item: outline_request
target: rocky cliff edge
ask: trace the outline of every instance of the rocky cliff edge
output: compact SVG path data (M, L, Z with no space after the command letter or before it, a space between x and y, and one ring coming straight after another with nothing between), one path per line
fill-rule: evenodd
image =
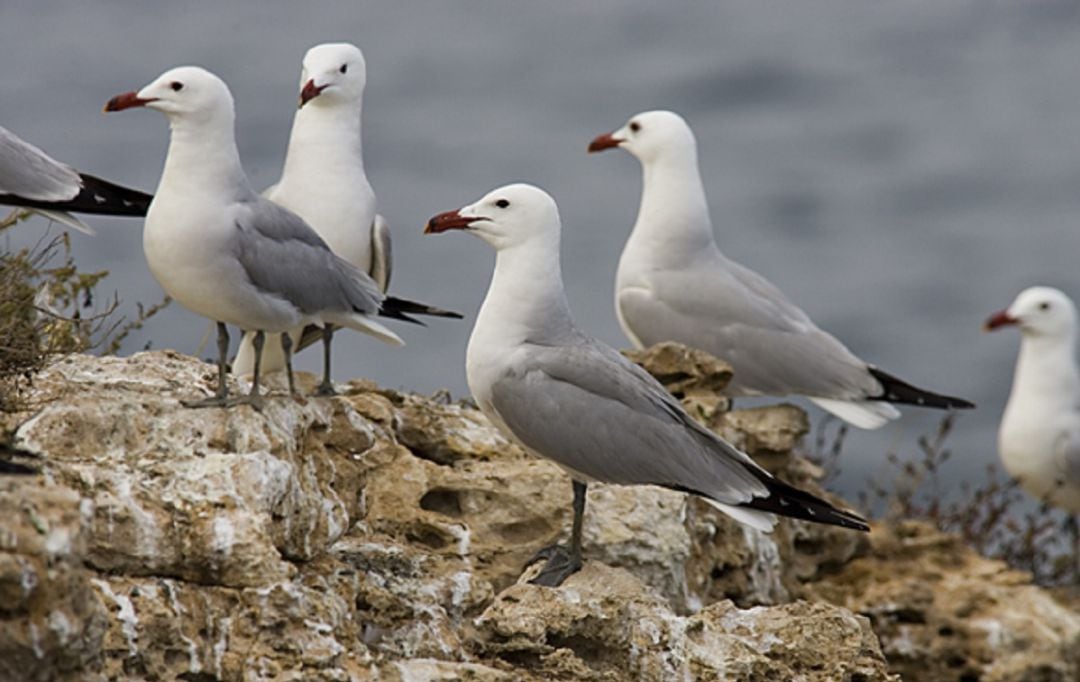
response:
M172 352L146 352L126 358L65 356L36 377L24 411L0 416L7 454L41 469L37 476L0 476L0 680L653 680L945 680L990 682L1080 680L1080 614L1003 564L979 557L955 539L917 523L875 527L870 536L785 519L771 536L744 528L699 501L662 489L592 486L585 526L586 567L557 590L529 585L522 567L536 550L565 536L569 522L570 480L554 465L526 455L499 435L477 410L442 396L427 398L353 380L334 398L272 398L263 409L185 410L178 401L213 387L213 367ZM789 481L815 489L819 470L791 453L807 429L806 416L792 406L726 412L717 392L731 373L713 358L665 345L638 356L697 416ZM310 393L314 379L301 374L301 389Z

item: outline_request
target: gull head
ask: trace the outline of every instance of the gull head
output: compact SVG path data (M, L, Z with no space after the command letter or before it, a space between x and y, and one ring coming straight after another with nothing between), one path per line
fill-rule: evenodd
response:
M521 183L504 186L492 191L479 200L458 210L442 213L430 219L425 229L425 234L440 233L450 230L463 230L480 237L499 250L534 241L552 241L558 245L560 222L557 207L553 198L539 187Z
M227 85L217 76L203 68L192 66L184 66L171 69L140 90L122 94L112 98L105 106L105 112L118 111L135 107L146 107L160 111L171 119L209 120L217 118L223 114L232 116L233 100Z
M680 115L670 111L658 110L636 114L622 127L615 131L598 136L588 145L588 151L592 153L618 147L627 150L644 164L666 155L675 154L696 154L696 141L690 127Z
M984 324L984 330L989 331L1006 326L1018 326L1024 336L1069 337L1075 333L1077 321L1077 314L1075 306L1070 298L1060 290L1049 287L1037 286L1023 290L1008 308L991 315Z
M314 100L320 105L329 106L336 104L354 104L360 102L366 83L366 64L361 50L354 45L347 43L327 43L314 46L306 53L302 63L301 88L299 99L299 107L304 107Z

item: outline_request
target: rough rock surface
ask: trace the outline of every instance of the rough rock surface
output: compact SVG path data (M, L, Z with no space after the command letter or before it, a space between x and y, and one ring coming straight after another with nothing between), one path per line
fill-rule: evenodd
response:
M940 533L923 523L905 522L893 527L877 527L871 535L871 551L813 585L810 591L821 598L869 617L892 669L908 679L920 679L995 682L1070 682L1080 679L1080 612L1054 599L1050 593L1030 584L1030 577L995 560L986 559L962 544L957 537Z
M1067 679L1076 674L1080 616L998 564L969 556L957 564L946 560L962 550L881 529L873 536L785 520L771 537L740 527L708 506L663 489L590 486L585 532L588 565L557 591L528 585L522 566L536 550L565 536L569 520L570 481L555 465L528 457L500 436L479 412L463 404L380 389L356 380L334 399L271 397L264 409L187 410L178 401L212 389L213 367L171 352L152 352L121 359L74 356L60 359L35 378L28 411L0 416L1 441L43 472L38 476L0 476L0 680L530 680L719 679L884 680L899 672L919 680L944 670L954 679ZM717 392L729 375L716 360L675 347L644 354L640 361L671 384L695 415L793 482L814 488L815 468L789 454L806 429L806 417L793 406L726 412ZM912 628L912 599L921 605L922 628ZM906 574L888 565L898 557L912 565ZM310 392L314 380L302 375L301 388ZM1042 627L1053 636L1035 643Z

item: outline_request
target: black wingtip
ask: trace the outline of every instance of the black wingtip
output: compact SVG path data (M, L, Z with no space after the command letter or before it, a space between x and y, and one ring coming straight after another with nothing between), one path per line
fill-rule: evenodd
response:
M405 314L413 314L456 319L462 319L463 315L459 313L388 295L384 300L379 315L398 319L402 319L420 324L420 322L409 317Z
M67 201L42 201L9 194L0 194L0 204L47 210L66 211L91 214L137 217L145 216L153 199L152 195L133 189L118 185L91 175L80 173L82 188L77 196Z
M805 491L790 485L764 472L754 472L771 493L766 497L756 497L749 502L740 506L803 520L837 526L868 533L870 527L864 518L852 512L840 509L825 500Z
M768 496L754 498L748 502L738 506L792 518L841 527L862 532L870 532L870 527L864 518L850 511L839 509L827 501L808 492L790 485L770 475L763 470L755 470L751 472L770 490ZM672 489L706 498L710 496L686 486L668 485Z
M870 400L942 409L971 409L975 407L974 403L961 398L934 393L911 385L871 365L868 369L883 387L883 393L878 396L871 397Z

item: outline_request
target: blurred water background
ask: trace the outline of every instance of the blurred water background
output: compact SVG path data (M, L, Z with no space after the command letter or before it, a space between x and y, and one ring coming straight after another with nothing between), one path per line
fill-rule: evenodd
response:
M466 312L464 324L434 320L427 329L400 327L406 349L389 348L358 334L342 333L335 344L335 378L367 376L391 387L466 395L463 359L469 331L490 279L493 256L485 244L462 235L423 238L420 230L430 215L466 204L500 184L524 180L544 187L559 200L564 226L564 275L579 324L608 343L625 347L611 304L618 254L637 213L640 167L627 153L586 156L587 141L643 110L666 107L682 113L695 129L718 242L727 254L764 273L860 356L914 383L972 399L980 408L961 417L949 441L954 457L944 472L947 489L964 480L978 482L996 455L995 428L1007 397L1018 340L1016 333L981 334L981 321L1032 283L1055 285L1080 298L1076 221L1080 211L1080 4L1063 0L936 0L878 3L862 0L675 2L594 0L578 3L503 1L141 3L42 1L0 3L0 124L82 170L153 191L167 146L166 121L155 112L98 113L108 97L146 84L170 66L193 63L212 69L229 83L237 100L238 141L247 172L259 189L277 180L297 95L300 60L307 48L322 41L353 41L365 51L369 67L364 122L366 167L395 237L394 293ZM72 235L80 268L111 270L103 294L117 290L127 313L162 296L142 256L140 221L91 219L99 236ZM852 496L870 475L883 475L886 451L913 452L917 436L933 430L940 413L908 408L902 421L848 437L836 488ZM208 326L194 314L174 305L126 341L124 355L151 346L193 352ZM5 248L31 246L47 226L40 219L8 232ZM307 352L298 366L317 372L321 354Z

